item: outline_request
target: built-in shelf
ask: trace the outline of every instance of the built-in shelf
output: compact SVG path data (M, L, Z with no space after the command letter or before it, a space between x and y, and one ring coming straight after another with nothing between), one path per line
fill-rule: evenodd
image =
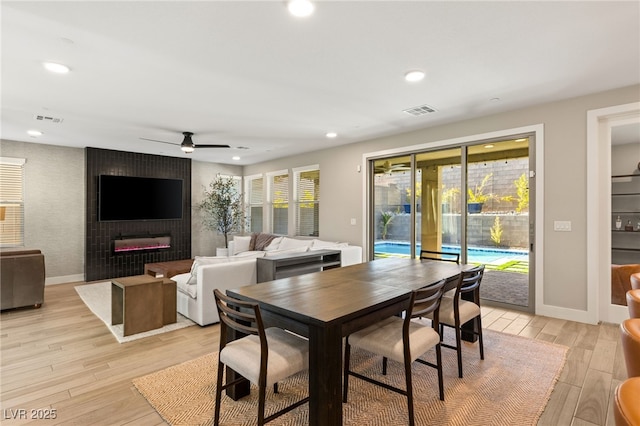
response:
M640 229L638 229L640 218L640 174L630 174L628 175L618 175L612 176L611 199L611 204L612 210L611 214L612 230L611 238L612 252L612 263L617 264L640 263ZM619 218L622 223L622 229L615 229L615 222ZM625 226L628 226L630 221L634 230L624 230Z

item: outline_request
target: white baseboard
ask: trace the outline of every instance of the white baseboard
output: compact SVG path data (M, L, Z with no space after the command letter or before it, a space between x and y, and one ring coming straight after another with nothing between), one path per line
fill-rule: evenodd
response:
M85 278L84 274L74 274L76 275L71 275L55 277L49 277L45 279L45 285L49 285L62 284L72 282L84 282Z

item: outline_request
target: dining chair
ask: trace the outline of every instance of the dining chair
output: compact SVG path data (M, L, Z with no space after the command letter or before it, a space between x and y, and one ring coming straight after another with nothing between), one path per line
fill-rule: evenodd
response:
M265 418L265 399L267 386L274 385L274 390L277 394L277 383L292 375L308 368L308 341L277 327L264 328L259 304L231 298L215 288L214 295L220 319L220 337L216 385L214 425L219 425L221 396L222 391L246 379L258 387L258 409L257 424L262 425L309 401L308 396L270 415ZM226 366L242 376L223 385L223 373ZM245 336L227 343L230 329Z
M420 252L420 259L431 260L436 260L453 262L459 265L460 253L442 251L422 250Z
M350 375L401 394L407 396L409 425L415 425L414 416L412 374L412 366L413 360L437 369L438 375L439 396L440 400L444 400L444 393L440 341L440 337L437 331L439 306L442 296L445 279L438 283L411 293L410 301L404 317L392 316L346 337L343 386L343 402L347 402ZM387 358L404 364L406 388L404 390L356 372L350 368L350 358L352 346L383 356L383 374L386 375L387 365ZM432 327L411 320L427 314L433 314L434 322ZM432 363L419 358L434 346L436 354L436 364Z
M623 321L620 325L621 340L623 353L628 377L640 377L640 318L631 318Z
M480 302L480 286L485 268L484 264L460 273L457 286L452 296L448 294L443 296L439 314L439 328L442 346L451 349L455 349L457 353L458 367L459 378L463 378L461 335L462 331L461 326L469 321L474 320L474 325L473 329L465 330L478 336L480 357L483 361L484 354ZM455 345L446 344L442 342L444 335L444 326L454 328L456 344ZM462 298L462 294L468 294L472 300L466 300Z

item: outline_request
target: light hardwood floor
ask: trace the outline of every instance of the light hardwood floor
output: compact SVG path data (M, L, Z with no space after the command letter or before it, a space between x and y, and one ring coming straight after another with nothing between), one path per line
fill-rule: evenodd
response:
M38 309L25 309L3 312L0 317L1 403L0 424L137 425L165 425L161 418L132 385L132 379L197 357L217 350L219 335L218 324L205 327L194 326L120 345L100 320L91 313L73 289L82 282L45 287L45 305ZM589 325L483 306L483 327L565 345L570 348L565 367L540 420L539 425L613 425L611 398L614 389L626 376L617 325ZM56 410L56 420L31 420L31 409ZM11 420L20 413L26 409L27 420Z

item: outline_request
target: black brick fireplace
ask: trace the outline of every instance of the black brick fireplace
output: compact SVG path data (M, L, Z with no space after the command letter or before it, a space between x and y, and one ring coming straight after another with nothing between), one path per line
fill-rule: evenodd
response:
M144 270L144 264L174 260L187 259L191 257L191 160L187 159L93 148L86 148L86 186L87 190L86 207L85 281L90 281L142 274ZM158 220L130 220L100 221L98 211L98 183L100 175L130 176L151 178L178 179L183 181L182 219Z

